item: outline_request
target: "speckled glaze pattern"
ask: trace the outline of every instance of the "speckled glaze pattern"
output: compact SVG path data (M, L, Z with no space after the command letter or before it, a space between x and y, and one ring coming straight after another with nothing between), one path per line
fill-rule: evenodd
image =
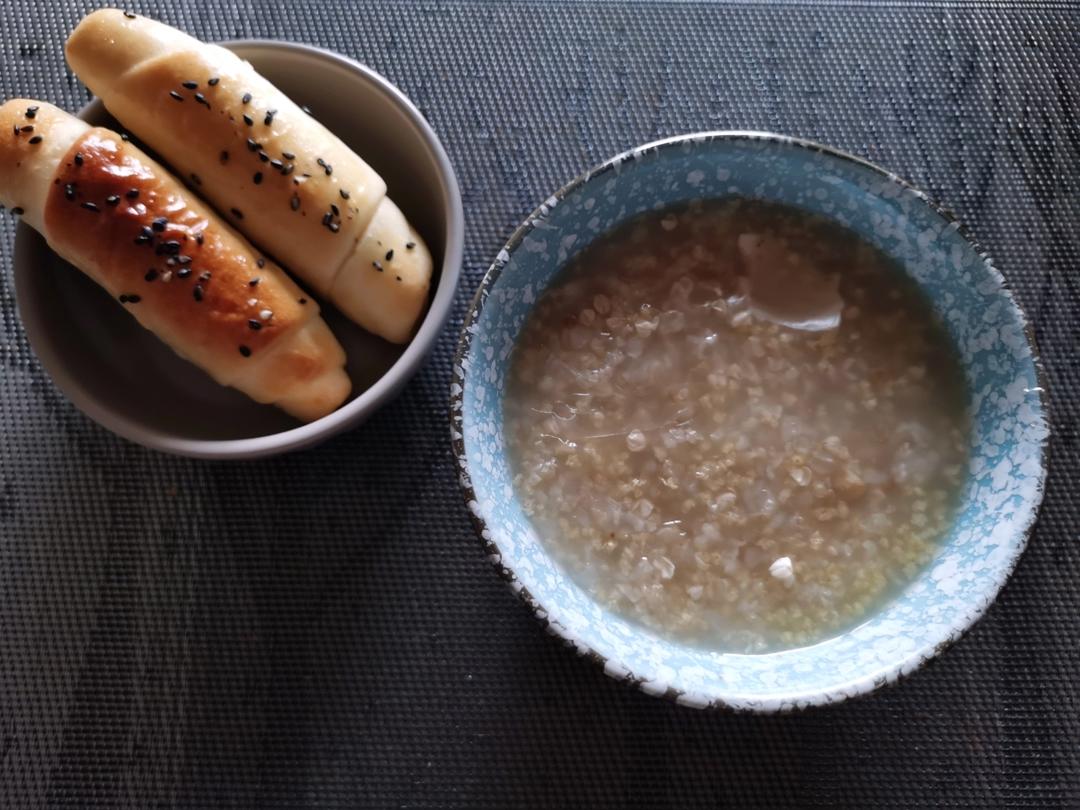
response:
M1048 423L1039 367L1024 317L993 264L954 219L900 179L857 158L804 141L760 133L707 133L653 143L616 157L553 195L519 228L485 276L464 326L452 384L453 439L467 502L492 559L550 629L583 653L599 658L609 676L632 681L649 694L667 695L688 706L772 712L834 702L864 693L906 675L954 641L976 621L1004 585L1026 543L1044 488ZM502 433L502 396L513 344L534 302L568 259L618 223L639 213L692 198L750 197L784 202L828 217L852 229L897 260L926 291L959 348L971 392L973 421L970 468L957 519L935 559L897 598L857 628L811 647L758 656L716 653L679 645L625 620L593 601L548 555L515 498Z

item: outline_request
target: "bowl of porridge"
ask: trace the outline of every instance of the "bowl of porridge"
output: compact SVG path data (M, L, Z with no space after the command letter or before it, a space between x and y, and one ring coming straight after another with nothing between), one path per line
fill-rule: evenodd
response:
M609 675L684 704L769 712L834 702L875 689L913 670L961 636L995 599L1024 547L1042 497L1048 427L1038 360L1022 313L994 266L951 217L902 180L859 159L805 141L761 133L707 133L649 144L612 159L553 195L519 228L488 271L465 321L452 383L453 438L466 500L494 563L553 632L602 664Z

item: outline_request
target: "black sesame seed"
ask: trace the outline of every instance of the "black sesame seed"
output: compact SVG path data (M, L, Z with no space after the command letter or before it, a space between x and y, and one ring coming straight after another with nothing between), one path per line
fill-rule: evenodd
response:
M74 200L75 196L75 189L73 183L65 185L64 193L67 200Z
M149 244L151 238L141 234L133 240L135 245L142 245Z
M258 155L261 162L266 163L270 161L269 155L264 151L259 150Z
M128 294L126 298L127 298L127 303L135 304L141 302L141 296L137 294Z
M301 298L297 300L300 305L306 305L307 303L307 299L305 298Z
M344 189L339 189L339 193L342 199L346 200L350 200L350 193Z
M151 239L153 236L153 229L148 226L143 226L141 229L141 235L145 236L147 239Z
M328 176L332 175L333 169L332 165L328 164L326 164L324 168L325 170L325 174Z
M254 121L252 117L246 114L243 115L243 120L246 125L251 126L253 125Z
M261 184L263 177L262 172L256 172L253 177L253 181L256 185Z
M272 159L270 162L271 167L279 171L283 168L284 164L281 160L276 159Z
M21 216L24 212L24 208L16 206L11 209L11 214L15 216Z
M15 137L18 137L19 133L19 127L16 123L16 125L13 125L13 133Z
M332 233L338 233L340 229L340 223L334 222L328 226Z
M266 261L264 257L258 257L256 260L256 264L260 269L265 267Z
M262 328L262 324L260 321L253 319L248 320L248 325L251 330L257 331Z
M171 97L177 101L182 102L184 99L182 95L174 90L169 93Z
M99 212L100 210L98 206L92 202L89 201L81 203L81 207L87 210L94 212Z
M144 276L144 280L148 282L152 282L158 278L159 274L158 270L155 268L149 268Z
M282 176L288 176L293 172L295 168L294 164L291 163L284 166L281 170Z
M374 260L372 263L374 268L379 272L383 272L383 267L381 263L377 260Z
M330 225L333 217L332 213L328 212L322 217L322 224L325 226Z
M201 178L197 174L193 173L190 176L191 181L196 185L201 185L202 183Z
M76 166L82 166L84 162L84 159L81 153L76 153L74 156L74 162Z
M240 345L238 348L241 355L245 357L251 357L251 350L248 346L244 345Z
M395 250L391 249L385 254L385 258L388 262L392 260L394 255L394 251Z
M34 131L34 125L24 125L18 129L23 133L29 133Z
M198 88L198 83L194 81L185 81L181 83L183 87L190 90L194 90Z
M130 19L135 19L136 18L136 14L130 11L125 10L123 14L124 17Z
M236 208L230 208L230 212L235 218L239 219L243 219L243 214L241 210Z
M204 271L199 275L199 280L203 282L208 282L212 277L210 271Z
M105 200L106 203L111 206L115 206L119 204L120 200L119 195L109 195Z
M218 77L212 77L208 79L208 85L212 87L217 85L221 79Z
M36 114L40 108L35 105L27 108L25 112L25 117L32 119L35 118Z
M406 242L405 248L408 250L412 250L416 247L416 243L411 241L407 243Z
M177 267L178 263L177 257L171 256L166 258L165 262L166 266L171 267Z
M259 144L253 138L248 138L246 143L249 151L254 152L259 149Z
M123 303L127 303L128 297L126 294L120 294L118 298L119 302L123 304Z
M208 107L210 106L204 95L201 93L195 93L194 98L197 103L204 105Z
M201 247L204 243L204 234L200 231L195 238L196 243Z
M300 207L301 202L299 197L294 194L290 201L290 206L293 211L297 211Z
M192 271L190 267L184 267L177 271L177 277L181 279L185 279L191 275Z
M140 193L139 189L135 188L132 188L127 191L125 195L127 199L133 200L138 198Z
M268 126L272 124L273 119L277 111L273 109L268 110L264 118L264 125Z
M200 302L203 300L203 289L200 285L196 284L193 288L193 297L195 301Z
M281 154L284 159L291 161L295 159L295 154L284 150Z
M170 240L165 242L161 245L164 253L168 255L177 255L181 248L180 242L176 240Z
M121 140L125 142L127 142L130 140L130 136L126 132L122 132L120 135Z
M331 211L335 217L340 217L340 212L338 206L335 204L331 203L330 206Z
M304 105L306 106L301 106L301 110L305 113L309 115L313 115L312 111L309 106Z
M168 223L167 218L163 217L158 218L154 219L151 225L153 231L160 232L164 231Z
M34 145L41 143L43 139L41 135L35 135L29 139L28 143Z
M401 276L396 276L396 281L400 282L404 281L403 280Z
M245 93L241 98L242 104L249 104L252 99L252 95L249 93Z
M175 262L180 265L187 265L191 264L193 260L191 256L185 255L175 257Z
M260 277L255 277L248 281L248 285L251 287L257 287L260 281Z
M321 157L317 157L316 160L317 165L321 167L325 167L326 163Z
M223 150L220 154L220 162L223 164L228 162L229 158L229 153L227 150Z

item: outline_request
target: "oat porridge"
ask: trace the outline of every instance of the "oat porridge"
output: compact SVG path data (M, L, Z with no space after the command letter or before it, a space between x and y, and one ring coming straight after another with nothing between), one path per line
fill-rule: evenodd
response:
M539 300L516 345L504 405L505 429L518 495L537 532L569 575L596 598L629 619L689 644L733 652L758 653L815 643L856 624L910 581L929 560L952 519L966 465L968 438L967 393L960 363L922 294L888 258L844 228L776 204L730 201L694 204L644 215L596 241L575 258Z

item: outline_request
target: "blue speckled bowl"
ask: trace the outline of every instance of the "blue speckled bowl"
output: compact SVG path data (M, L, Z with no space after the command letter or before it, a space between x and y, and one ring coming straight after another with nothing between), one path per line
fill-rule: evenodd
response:
M898 178L866 162L808 142L768 134L735 132L693 135L650 144L612 159L548 199L517 231L484 278L464 326L452 386L453 438L466 499L493 560L548 627L582 652L600 660L609 675L634 682L648 693L673 697L681 704L770 712L834 702L869 691L909 673L957 639L987 608L1004 584L1025 545L1043 494L1048 423L1037 361L1023 315L994 266L950 216ZM551 559L515 500L502 434L501 401L512 347L533 303L568 259L621 221L647 210L690 199L748 196L792 204L842 223L895 258L927 292L959 348L972 394L973 424L970 472L957 520L936 557L907 589L858 628L811 647L764 655L723 654L686 647L626 621L593 601Z

